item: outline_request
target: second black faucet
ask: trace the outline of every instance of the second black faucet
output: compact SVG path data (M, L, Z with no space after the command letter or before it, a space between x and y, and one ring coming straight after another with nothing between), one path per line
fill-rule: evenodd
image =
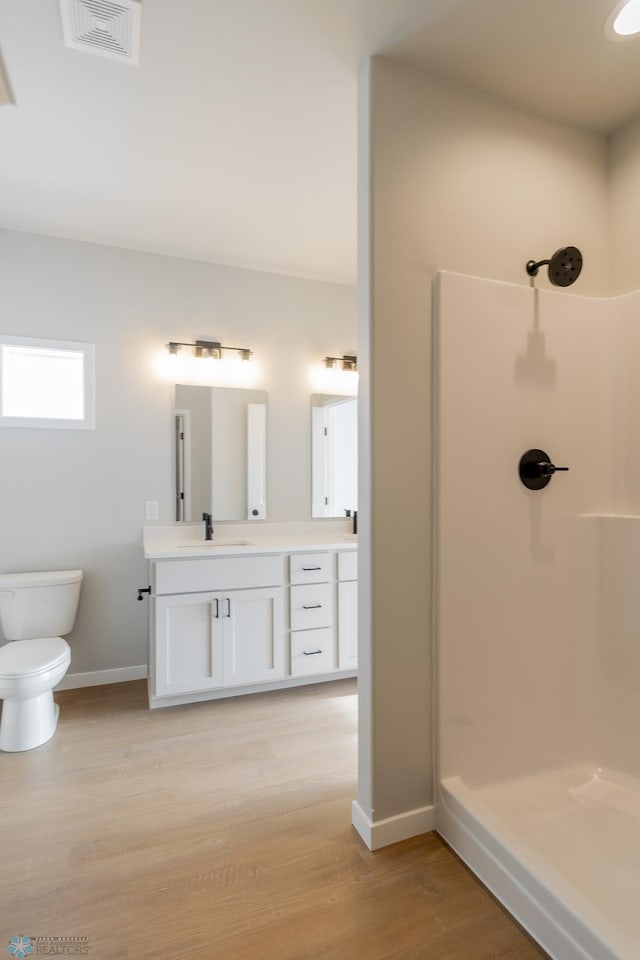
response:
M345 513L347 518L352 518L353 523L352 526L352 532L354 535L358 533L358 525L357 523L358 511L356 510L345 509Z

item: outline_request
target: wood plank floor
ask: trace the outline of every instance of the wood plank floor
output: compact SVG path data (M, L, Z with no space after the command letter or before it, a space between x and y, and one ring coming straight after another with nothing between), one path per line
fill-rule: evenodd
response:
M54 740L31 752L0 755L0 957L11 936L86 936L92 960L205 957L220 960L535 960L546 957L434 833L370 853L350 825L350 805L356 791L356 682L348 680L279 692L151 711L146 708L146 684L137 682L58 693L62 717Z

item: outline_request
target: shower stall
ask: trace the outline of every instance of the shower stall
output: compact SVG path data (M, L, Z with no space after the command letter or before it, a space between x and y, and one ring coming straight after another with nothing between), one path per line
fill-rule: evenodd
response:
M555 960L636 960L640 955L640 438L640 292L609 300L441 272L434 282L435 612L437 699L437 830ZM570 468L560 473L540 466L548 481L532 490L522 482L519 466L528 451L545 452L551 462Z

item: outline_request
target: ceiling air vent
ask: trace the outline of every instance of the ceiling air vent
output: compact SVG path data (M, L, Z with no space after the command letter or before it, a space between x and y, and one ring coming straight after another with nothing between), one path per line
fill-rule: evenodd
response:
M139 60L141 5L137 0L60 0L64 37L65 43L68 47L136 65Z

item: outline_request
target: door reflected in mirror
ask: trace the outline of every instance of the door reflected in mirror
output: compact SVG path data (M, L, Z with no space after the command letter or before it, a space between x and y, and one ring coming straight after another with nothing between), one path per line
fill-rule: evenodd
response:
M211 513L214 521L236 521L250 519L266 519L266 426L267 392L257 390L184 385L176 384L175 391L174 469L175 487L175 517L177 521L199 521L204 513Z
M312 518L345 516L345 511L357 509L357 397L314 394L311 398L312 455Z

